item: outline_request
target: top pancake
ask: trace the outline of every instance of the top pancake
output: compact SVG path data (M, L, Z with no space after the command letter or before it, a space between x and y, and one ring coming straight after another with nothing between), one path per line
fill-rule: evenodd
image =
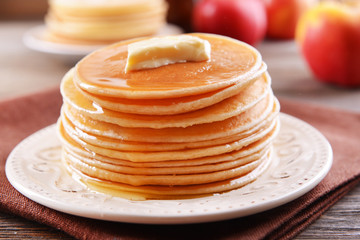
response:
M99 96L109 96L133 99L155 99L174 98L201 94L221 89L235 84L247 86L250 82L256 80L252 77L262 68L262 58L258 51L249 45L245 43L229 38L221 36L208 34L190 34L209 41L212 47L210 60L201 62L190 62L173 64L153 69L147 69L125 73L125 67L127 59L127 45L140 39L136 39L120 42L94 52L83 59L77 65L74 80L81 89L87 92L95 94Z

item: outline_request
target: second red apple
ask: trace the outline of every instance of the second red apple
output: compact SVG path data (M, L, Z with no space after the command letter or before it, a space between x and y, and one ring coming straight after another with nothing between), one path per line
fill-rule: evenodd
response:
M266 35L268 38L279 39L293 39L295 35L295 31L297 23L302 14L311 7L318 1L316 0L263 0L266 6L267 16L267 22L268 22Z
M296 37L298 43L301 51L309 66L318 80L346 87L360 87L360 3L356 1L333 2L325 1L319 4L315 7L308 11L304 15L300 20L297 28Z
M262 0L199 0L196 4L193 11L193 27L195 31L219 34L231 37L245 42L254 45L262 40L265 35L267 23L265 6Z

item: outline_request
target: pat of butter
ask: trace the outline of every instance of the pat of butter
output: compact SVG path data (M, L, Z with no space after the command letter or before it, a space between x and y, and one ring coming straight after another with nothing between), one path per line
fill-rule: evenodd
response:
M200 38L188 35L179 35L177 36L172 36L153 38L133 43L128 45L128 56L125 71L126 72L133 70L156 68L167 65L177 63L191 61L205 61L210 59L211 47L209 42Z

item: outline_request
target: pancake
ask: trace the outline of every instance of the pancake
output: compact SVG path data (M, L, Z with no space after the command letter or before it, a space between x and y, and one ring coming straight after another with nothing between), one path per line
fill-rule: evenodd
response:
M259 53L247 44L225 37L207 34L193 34L211 43L211 57L209 61L195 62L182 62L151 69L143 69L124 73L127 54L127 45L143 39L134 39L120 42L94 52L86 57L64 76L61 85L63 104L58 122L58 134L62 144L62 162L69 172L78 180L93 190L134 200L191 198L234 190L256 180L266 169L272 160L271 154L273 141L279 132L280 124L278 116L280 106L271 89L271 79Z
M64 165L68 167L68 170L74 174L76 179L80 179L80 181L84 183L91 189L113 195L133 200L162 199L179 199L199 197L207 196L207 195L215 193L221 193L239 188L256 180L267 168L271 161L271 154L269 154L267 158L257 167L249 173L238 177L206 184L196 184L184 186L161 186L155 185L151 186L134 186L91 177L84 174L80 171L67 164L65 161Z
M269 85L268 86L270 80L265 77L260 79L249 86L240 93L211 106L201 109L181 114L171 115L161 115L161 117L154 115L145 115L124 113L103 108L97 103L89 100L82 95L76 88L73 81L71 81L71 76L72 72L70 71L64 78L61 85L61 92L63 96L65 104L82 114L90 118L97 120L115 124L125 127L169 128L170 127L186 127L198 124L220 121L237 115L253 106L259 101L268 95L270 90Z
M209 34L189 34L192 36L199 37L210 42L211 46L211 61L191 62L173 64L152 69L146 69L125 73L125 68L128 54L127 45L144 39L134 39L117 43L101 49L90 54L84 58L77 64L74 75L74 80L77 86L86 91L101 96L111 96L120 98L139 99L165 99L196 95L215 91L236 84L245 87L255 80L253 76L263 69L262 59L260 53L254 48L249 45L227 37Z
M214 155L225 153L238 150L264 137L269 133L275 134L278 130L278 125L276 121L268 127L260 130L257 132L248 136L245 138L221 145L200 148L169 151L147 152L122 151L96 146L82 141L80 144L82 147L87 149L94 153L113 158L117 158L134 162L154 162L158 161L181 160L204 157ZM67 141L70 137L66 133L60 126L60 135L63 141Z
M78 160L70 155L65 155L63 158L72 166L88 176L100 179L127 184L134 186L151 185L165 185L165 186L202 184L206 183L215 182L244 175L248 173L259 165L266 157L266 155L259 159L254 160L249 163L242 164L239 166L233 165L232 168L218 171L211 171L204 173L174 174L174 173L166 175L152 175L126 174L107 170L102 168L94 167ZM213 166L207 166L210 168L216 168Z
M127 1L121 0L89 1L78 0L74 1L62 0L49 0L49 9L45 21L48 31L47 39L51 41L74 44L105 44L112 43L117 41L136 37L154 35L166 23L167 3L163 0L147 0Z
M185 128L164 128L160 129L142 128L127 128L112 124L94 120L76 112L76 111L73 112L65 106L62 108L62 118L65 123L70 121L74 126L78 132L82 131L90 135L116 139L120 142L126 141L137 142L143 142L156 143L161 142L172 143L209 141L215 139L227 137L251 129L263 123L265 124L275 118L279 110L279 104L277 100L271 101L272 96L270 94L269 97L259 102L252 108L238 115L223 121L196 125Z
M153 165L152 167L146 166L139 167L139 166L128 165L124 165L114 164L102 161L97 159L93 156L86 156L78 154L70 150L65 148L63 152L66 156L64 157L72 161L77 162L80 164L85 164L90 167L94 169L101 169L110 171L116 173L128 174L137 175L168 175L189 174L206 173L229 169L243 165L264 157L268 152L270 148L267 147L257 152L229 161L220 161L221 158L218 158L219 162L212 163L208 164L194 165L182 166L174 166L171 164L168 166L163 166Z
M88 143L95 146L117 150L124 151L140 151L144 152L159 151L169 151L187 149L195 148L206 147L224 144L232 142L238 139L245 138L251 135L260 130L264 129L272 124L272 122L275 118L275 114L273 114L273 118L263 122L246 131L238 133L224 137L205 141L172 143L166 142L158 142L154 143L144 142L138 142L116 139L94 135L85 132L73 126L66 117L62 117L60 125L73 140L80 144L84 143Z
M97 103L102 107L111 110L129 113L151 115L170 115L183 113L200 109L212 105L242 92L246 86L239 84L235 84L212 92L178 98L164 99L129 99L116 97L100 96L90 93L79 88L78 89L83 95L91 101ZM252 77L257 81L263 81L263 79L257 79L260 78L265 78L269 85L271 80L269 75L265 71L267 67L263 62L262 68Z
M80 17L84 17L88 16L92 17L113 16L119 16L119 14L123 14L121 16L128 14L141 13L146 13L150 10L159 9L164 5L164 2L160 0L133 0L130 2L127 0L94 0L90 1L86 0L49 0L49 5L54 8L54 12L60 12L67 16Z
M103 163L108 163L113 165L126 166L137 168L164 168L177 167L200 166L210 164L215 164L220 162L231 161L252 155L270 148L272 142L277 134L269 133L267 136L236 151L231 152L218 155L192 159L164 161L144 162L132 162L127 160L112 158L98 154L95 154L87 149L83 148L82 146L71 139L70 138L63 142L64 151L70 152L74 155L81 156L90 159L97 160Z

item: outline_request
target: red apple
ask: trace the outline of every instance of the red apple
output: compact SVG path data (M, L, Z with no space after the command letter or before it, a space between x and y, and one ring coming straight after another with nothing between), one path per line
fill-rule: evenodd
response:
M297 28L296 37L302 53L307 61L315 76L321 81L326 82L333 83L337 85L350 87L355 86L360 86L360 5L355 6L341 2L321 2L315 7L307 12L300 20Z
M267 19L268 23L266 36L269 38L280 39L293 39L295 35L295 31L297 23L302 14L311 7L312 7L317 0L263 0L266 6L267 15Z
M231 37L245 42L254 45L263 39L265 35L267 22L266 17L266 11L262 0L199 0L195 5L193 11L193 27L195 31L219 34Z

